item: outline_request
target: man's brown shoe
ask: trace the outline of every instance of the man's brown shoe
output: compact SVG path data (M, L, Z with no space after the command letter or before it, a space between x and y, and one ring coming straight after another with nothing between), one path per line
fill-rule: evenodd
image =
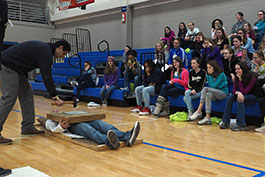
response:
M21 134L24 135L37 134L42 134L45 132L43 131L37 130L34 126L33 128L24 130L23 129Z
M4 145L12 144L12 140L10 139L5 138L0 135L0 144L6 144Z

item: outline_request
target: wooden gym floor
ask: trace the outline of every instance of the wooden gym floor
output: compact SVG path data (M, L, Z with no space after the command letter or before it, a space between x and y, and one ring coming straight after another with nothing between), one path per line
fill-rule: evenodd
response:
M91 110L106 113L107 117L105 121L113 124L120 129L124 131L131 129L135 121L139 120L141 124L141 131L139 137L144 138L144 143L130 147L122 148L116 151L112 150L97 152L89 149L57 138L47 134L38 136L21 136L20 127L21 118L20 107L18 103L11 112L4 126L3 136L13 139L13 145L0 145L0 167L9 168L13 169L26 166L30 166L53 177L83 177L90 176L94 177L99 176L109 177L142 176L179 176L183 177L204 176L225 176L229 177L234 176L265 176L265 134L253 132L253 126L250 131L238 132L233 132L229 130L220 130L216 125L208 126L199 126L194 122L169 123L167 119L150 116L137 116L139 114L129 113L130 107L124 108L111 106L95 108L91 109L87 108L85 103L80 103L78 108L74 108L70 105L65 105L59 108L50 105L51 100L39 96L35 96L36 119L39 116L44 116L53 109L57 109L61 111L82 110Z

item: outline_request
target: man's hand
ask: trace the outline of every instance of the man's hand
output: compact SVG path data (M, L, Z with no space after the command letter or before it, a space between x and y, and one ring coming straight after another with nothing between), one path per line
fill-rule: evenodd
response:
M65 129L68 129L66 128L70 127L70 123L64 120L62 120L59 122L61 127Z
M56 96L52 98L54 102L51 104L58 106L62 106L64 102L63 103L63 99L62 101L58 96Z

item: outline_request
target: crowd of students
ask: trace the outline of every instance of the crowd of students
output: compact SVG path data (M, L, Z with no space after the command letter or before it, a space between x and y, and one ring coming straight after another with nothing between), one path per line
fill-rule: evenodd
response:
M164 30L165 34L155 46L155 51L154 60L146 60L143 65L144 69L142 77L142 67L137 58L137 52L129 46L124 46L123 65L121 71L124 78L124 88L121 90L129 90L129 82L132 81L135 89L134 93L137 105L131 112L137 112L141 115L147 115L151 114L150 105L150 96L158 95L155 109L153 113L157 116L167 116L170 114L168 96L176 97L179 95L184 95L184 102L186 103L188 112L188 120L192 121L202 117L203 119L198 122L199 125L207 125L211 124L211 105L213 100L222 100L227 99L225 109L220 126L221 130L229 127L230 118L233 102L237 101L237 122L235 126L231 127L232 130L244 130L246 126L245 115L245 105L256 103L259 97L264 97L265 83L265 12L262 10L258 10L258 21L255 23L253 31L250 23L245 20L242 12L238 12L236 15L237 22L233 25L230 35L226 30L221 19L216 19L212 21L211 38L206 38L200 30L192 22L188 23L188 30L184 22L179 23L179 30L177 36L173 30L167 26ZM118 74L119 70L114 64L114 57L108 57L107 62L107 66L104 72L104 85L101 90L101 97L103 105L107 105L109 97L114 89L118 88ZM195 111L192 105L192 100L200 99L199 107ZM192 60L188 63L186 53L191 51ZM265 126L256 130L260 132L265 132ZM203 118L202 111L204 104L206 116ZM234 87L229 93L229 86Z

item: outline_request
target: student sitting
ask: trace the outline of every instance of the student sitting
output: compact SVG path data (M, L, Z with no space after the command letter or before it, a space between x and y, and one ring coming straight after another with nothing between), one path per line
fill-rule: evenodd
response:
M234 51L230 48L224 50L223 55L222 61L224 65L224 72L226 75L228 82L228 84L232 84L233 83L232 81L231 74L234 74L235 76L235 66L239 61L239 59L234 55Z
M99 144L105 144L112 147L112 148L116 150L119 149L120 145L120 141L125 141L128 146L132 146L137 138L138 135L140 131L140 125L139 121L136 121L131 131L122 132L112 125L107 123L100 120L70 124L66 121L62 120L58 123L46 118L39 118L38 120L44 127L52 132L57 133L62 133L68 130L72 133L78 135L82 136L91 140Z
M185 39L187 31L187 30L186 26L184 22L180 22L178 26L179 31L178 32L177 39L178 37L181 41L181 46L184 50L185 49L187 48L186 45Z
M93 66L92 66L90 62L86 61L85 63L84 61L84 71L83 76L77 81L79 82L72 82L71 84L77 87L76 98L75 102L79 102L80 98L80 94L81 90L90 87L95 87L96 85L96 71Z
M169 103L168 96L173 96L175 97L179 95L183 95L186 89L187 91L188 87L188 81L189 75L188 71L184 68L184 66L180 57L175 57L173 60L173 68L171 72L171 78L168 84L164 84L161 89L156 103L156 107L154 113L155 116L168 116L170 113L169 107Z
M248 22L246 22L243 27L246 32L246 36L252 40L253 47L254 45L255 47L256 36L254 30L252 28L250 23Z
M255 50L252 43L252 39L248 37L247 38L246 32L244 28L240 29L239 29L237 33L242 39L243 45L241 45L245 48L243 49L246 49L248 57L251 59L253 54L255 51Z
M226 38L227 38L227 35L225 31L225 26L224 28L223 23L221 19L216 19L212 21L212 25L211 36L214 41L216 39L216 35L217 29L221 29L219 28L223 29L223 33Z
M253 71L258 74L258 78L259 86L263 88L263 89L265 93L265 60L264 55L262 51L257 51L255 52L254 53L252 59L253 66L252 71Z
M193 22L189 22L188 24L188 28L189 28L186 34L185 40L188 41L193 41L195 37L195 35L199 32L200 32L199 28L195 27L195 24Z
M193 42L191 42L191 44L192 54L191 52L192 57L200 57L201 50L203 49L203 45L205 37L204 36L202 32L198 32L195 36L195 38Z
M225 33L223 29L224 28L217 28L215 34L216 32L216 39L215 37L214 42L216 45L220 50L220 51L222 55L223 51L229 47L229 41L227 37L226 38Z
M184 102L186 103L188 111L188 119L189 121L189 117L194 113L194 110L192 104L192 100L194 100L200 98L202 89L203 89L206 81L206 71L200 68L201 59L196 57L191 59L191 65L192 69L189 73L189 78L188 87L189 89L185 91Z
M220 128L223 129L229 128L230 118L232 111L233 102L236 101L237 103L237 122L235 126L231 127L231 130L236 131L246 130L245 129L246 125L245 116L245 105L248 104L255 104L258 98L254 95L257 83L257 79L253 73L249 71L248 67L245 62L240 62L236 64L235 68L236 72L236 76L232 74L232 79L234 83L233 88L233 93L228 96L226 102L224 113L222 118L223 120L220 124Z
M101 99L102 103L104 106L108 104L108 100L110 96L111 95L113 90L117 88L117 83L119 75L119 71L117 67L115 67L114 58L113 56L109 56L107 59L107 62L106 67L104 71L104 85L101 89L100 91Z
M151 60L146 60L144 63L145 70L144 75L144 85L143 85L136 87L135 92L136 97L137 107L132 109L131 112L139 112L139 115L148 115L151 113L149 108L150 106L150 95L154 96L154 95L159 93L162 85L165 81L161 71L159 68L156 68L154 62ZM143 109L142 99L144 102L144 107Z
M258 17L258 21L254 24L254 28L256 35L257 39L257 43L259 46L261 42L263 37L265 34L265 14L264 10L259 10L257 13Z
M162 69L165 65L166 64L168 64L169 59L169 55L168 51L164 49L164 47L163 43L159 42L158 42L155 47L155 53L154 62L158 68Z
M208 125L212 124L210 116L211 112L211 102L214 100L224 100L226 97L228 93L228 86L226 76L223 71L223 70L215 60L214 60L207 62L207 76L206 76L208 83L208 87L204 87L201 93L200 104L196 112L191 116L190 115L190 120L194 120L199 118L202 117L202 109L205 102L205 107L206 117L197 123L199 125Z
M122 65L120 69L121 73L121 78L124 78L124 75L123 74L125 70L125 66L124 66L126 62L127 58L127 55L126 55L129 50L133 50L132 49L129 45L126 45L124 48L124 52L122 58L122 63L123 61Z
M130 80L134 80L134 86L135 88L139 85L140 71L141 70L140 65L136 57L137 57L137 52L134 50L129 50L126 55L127 55L127 59L126 59L124 64L125 68L124 75L124 88L121 88L121 90L129 90L129 82Z
M206 65L208 61L215 60L219 65L219 66L223 68L223 65L221 57L220 50L216 45L215 47L215 44L212 39L208 38L207 37L204 41L203 48L201 53L202 63L202 68L205 69L206 69Z
M185 68L186 68L188 64L187 61L186 54L183 48L180 47L181 45L180 39L175 39L173 45L174 48L171 49L169 55L169 64L172 68L172 62L173 58L175 58L177 56L181 58Z
M241 36L234 36L233 41L233 46L230 48L234 50L234 55L238 57L240 61L245 62L246 62L246 63L250 69L251 66L251 62L247 54L247 53L246 49L242 46L242 40Z
M164 28L164 37L163 37L159 39L163 40L163 43L167 50L169 51L173 46L173 42L175 38L175 34L173 30L171 30L171 28L167 26Z

